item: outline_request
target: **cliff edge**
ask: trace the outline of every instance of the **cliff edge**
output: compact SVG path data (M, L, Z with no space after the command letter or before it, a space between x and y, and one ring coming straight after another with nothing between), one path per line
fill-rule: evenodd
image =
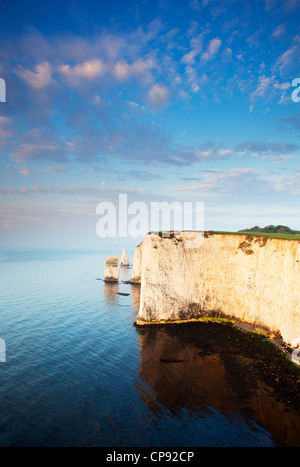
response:
M272 335L281 335L284 341L289 345L300 339L300 240L289 240L250 235L216 234L196 232L182 232L180 237L163 238L155 234L147 234L135 251L131 281L141 283L140 307L137 319L137 324L178 321L195 319L204 316L222 316L249 322L269 331Z

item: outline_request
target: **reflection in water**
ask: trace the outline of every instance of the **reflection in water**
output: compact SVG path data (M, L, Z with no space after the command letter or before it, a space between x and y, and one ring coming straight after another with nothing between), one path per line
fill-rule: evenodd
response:
M132 269L130 266L121 266L120 269L120 280L122 281L126 281L130 280L131 273Z
M138 312L140 301L140 284L133 284L129 283L131 275L131 268L123 265L120 269L120 274L121 282L104 282L104 289L103 291L104 301L108 308L113 309L114 306L120 304L120 297L123 295L131 295L132 310L135 318Z
M183 345L179 336L170 336L166 329L142 329L140 333L142 348L141 378L148 383L157 402L172 410L183 407L193 410L206 406L219 407L228 406L232 410L233 401L231 400L224 367L218 355L199 356L199 350L191 345Z
M104 292L103 290L104 299L105 303L110 307L112 307L118 304L118 294L117 296L118 288L118 283L110 282L104 282Z
M132 304L133 309L136 315L138 314L140 302L140 284L130 284L131 288L131 292Z
M157 415L166 409L178 418L186 409L198 413L200 417L212 410L222 414L229 420L239 417L253 432L254 439L258 425L269 431L275 442L283 445L300 446L300 413L285 405L285 401L280 399L277 394L271 391L260 376L254 376L252 370L256 367L251 358L241 351L243 335L234 328L216 323L199 323L195 325L185 325L137 328L139 333L141 360L139 371L140 380L136 379L136 387L144 404Z

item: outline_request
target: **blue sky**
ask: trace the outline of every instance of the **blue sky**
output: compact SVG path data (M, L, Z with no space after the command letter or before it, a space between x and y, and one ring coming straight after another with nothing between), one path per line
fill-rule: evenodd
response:
M256 225L283 224L300 230L299 204L300 186L300 104L292 101L292 80L300 75L300 2L296 0L166 0L122 1L11 2L2 7L0 19L0 77L6 81L6 102L0 102L0 149L1 153L0 218L1 246L100 247L106 243L96 235L97 203L109 201L117 205L120 192L128 194L128 202L179 201L204 202L204 229L235 230Z

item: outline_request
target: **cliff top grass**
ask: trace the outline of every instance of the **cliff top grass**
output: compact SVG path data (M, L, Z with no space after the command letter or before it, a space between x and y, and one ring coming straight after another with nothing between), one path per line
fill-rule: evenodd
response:
M257 236L262 237L262 236L270 238L274 238L292 240L300 240L300 234L275 233L256 231L240 231L236 232L226 231L214 231L210 230L207 232L211 234L238 235L246 235Z
M249 228L244 229L237 232L215 231L209 231L210 233L217 234L245 235L262 236L272 238L300 240L300 231L294 230L287 226L281 225L274 226L276 225L269 225L262 228L256 226Z

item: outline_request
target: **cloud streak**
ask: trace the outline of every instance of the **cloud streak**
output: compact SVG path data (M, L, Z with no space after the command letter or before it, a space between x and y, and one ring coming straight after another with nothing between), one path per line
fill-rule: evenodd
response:
M29 196L33 196L43 194L53 194L77 196L88 196L99 197L101 194L101 197L106 196L110 193L121 193L136 192L136 190L132 188L131 189L119 187L98 187L76 186L39 186L33 185L35 186L27 187L15 188L11 187L5 188L0 188L0 195L8 195Z

